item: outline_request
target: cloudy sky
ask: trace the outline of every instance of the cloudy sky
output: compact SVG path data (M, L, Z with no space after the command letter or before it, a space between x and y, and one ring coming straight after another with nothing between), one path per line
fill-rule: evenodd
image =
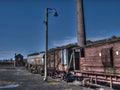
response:
M49 48L51 48L72 43L76 43L77 41L77 23L76 0L0 0L0 52L0 59L11 58L13 58L15 53L22 53L26 58L28 54L45 50L45 22L44 24L45 18L45 10L47 7L56 9L59 15L58 17L54 17L53 15L54 11L49 10ZM120 36L120 0L84 0L85 25L87 40L97 40L110 37L114 35L119 36Z

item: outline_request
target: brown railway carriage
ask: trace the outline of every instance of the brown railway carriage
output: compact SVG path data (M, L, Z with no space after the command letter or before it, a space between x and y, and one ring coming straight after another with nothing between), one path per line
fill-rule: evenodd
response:
M89 45L85 47L85 58L79 61L81 62L80 66L81 64L81 72L87 72L85 71L94 73L96 72L97 73L114 74L120 74L120 70L119 72L120 67L120 63L119 58L120 60L120 40L116 40L114 41L110 41L105 43L93 44Z
M80 62L79 60L80 68L80 73L74 72L76 75L79 74L84 77L88 78L92 78L95 82L99 81L106 82L110 83L110 87L112 87L112 83L119 84L120 84L120 37L115 37L117 38L111 38L97 41L88 43L87 44L84 48L84 57L80 57Z

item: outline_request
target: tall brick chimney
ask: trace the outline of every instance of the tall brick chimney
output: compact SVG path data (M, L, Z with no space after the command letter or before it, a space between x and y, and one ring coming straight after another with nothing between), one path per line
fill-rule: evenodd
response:
M78 24L78 44L80 47L84 47L86 43L86 38L85 31L84 18L83 4L83 0L77 0L77 10Z

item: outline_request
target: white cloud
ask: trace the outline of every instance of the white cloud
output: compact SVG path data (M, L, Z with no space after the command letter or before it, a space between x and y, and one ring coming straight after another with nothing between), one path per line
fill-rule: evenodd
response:
M53 46L58 47L56 46L61 46L69 44L72 44L77 42L77 37L66 37L65 39L61 40L53 41Z

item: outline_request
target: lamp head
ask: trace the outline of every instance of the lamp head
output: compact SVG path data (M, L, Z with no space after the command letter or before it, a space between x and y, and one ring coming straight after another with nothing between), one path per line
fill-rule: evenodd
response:
M56 13L55 11L54 16L57 17L58 15L57 11Z

